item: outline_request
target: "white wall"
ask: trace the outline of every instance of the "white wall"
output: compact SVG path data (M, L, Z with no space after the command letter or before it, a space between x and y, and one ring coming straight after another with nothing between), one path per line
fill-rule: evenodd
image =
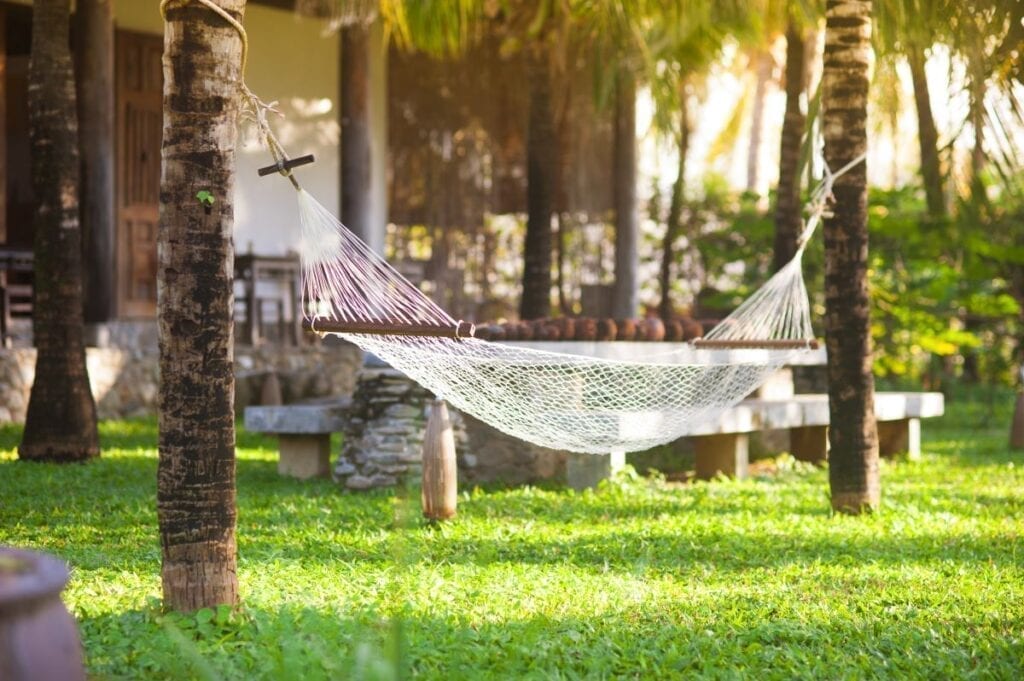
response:
M340 190L339 179L338 142L340 131L338 120L339 39L337 34L325 34L323 22L301 18L290 12L250 4L244 19L250 46L246 81L250 89L265 102L277 100L284 117L270 121L280 141L292 157L315 152L317 163L296 170L295 174L300 183L331 211L337 214ZM298 233L295 193L288 181L276 175L259 178L255 170L274 161L252 134L251 126L242 125L237 156L235 245L238 252L252 251L261 254L282 254L297 247ZM157 0L115 0L115 22L118 28L161 35L163 31Z

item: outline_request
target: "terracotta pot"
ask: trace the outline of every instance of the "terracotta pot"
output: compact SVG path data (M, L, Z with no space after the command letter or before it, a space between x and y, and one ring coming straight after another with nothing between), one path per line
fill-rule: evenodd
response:
M76 681L85 679L81 645L76 624L60 599L60 594L68 580L68 571L64 563L46 554L4 547L0 547L0 679L7 681L52 680L57 681Z

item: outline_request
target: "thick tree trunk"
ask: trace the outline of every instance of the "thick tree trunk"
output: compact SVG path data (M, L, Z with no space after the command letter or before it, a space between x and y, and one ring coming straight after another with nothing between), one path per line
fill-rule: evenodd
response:
M344 28L341 32L340 96L341 102L341 218L343 223L368 243L372 242L371 171L371 148L369 114L369 86L368 29L358 24Z
M530 101L527 140L527 228L524 249L524 268L520 318L527 319L547 317L551 309L552 231L551 220L554 197L554 174L556 145L552 102L550 65L547 54L535 54L530 56Z
M931 107L929 90L925 68L926 60L923 50L916 46L910 46L907 54L912 78L919 129L918 139L920 147L921 171L929 214L936 217L945 215L946 211L939 155L937 130Z
M99 455L95 405L87 373L83 336L81 236L78 209L79 157L74 83L69 45L69 0L36 0L34 7L29 82L29 112L33 187L38 203L35 220L33 332L37 353L36 368L19 456L25 460L80 461Z
M877 508L880 498L878 443L875 421L867 272L868 252L866 166L862 162L836 181L834 215L824 224L825 252L826 331L830 409L830 455L829 472L833 510L852 514ZM867 151L868 70L871 59L871 0L831 0L827 12L822 104L826 163L835 171Z
M623 68L618 74L616 83L614 146L614 194L616 221L615 230L615 279L613 288L612 315L619 319L636 317L639 305L638 272L638 224L636 190L636 85L634 76Z
M801 27L790 17L786 34L787 43L785 80L786 106L781 136L779 176L775 214L775 229L773 270L777 271L792 259L798 247L798 240L802 227L799 174L800 152L806 125L805 95L807 83L805 60L805 45Z
M78 0L76 13L77 49L76 75L78 114L80 127L79 140L81 152L81 215L84 260L89 263L84 281L85 319L87 323L107 323L114 315L114 236L115 232L114 193L114 117L113 52L114 35L111 0Z
M158 311L160 356L159 455L157 504L163 554L162 576L165 605L183 611L238 602L236 563L235 449L232 305L232 275L233 181L241 39L228 23L198 3L170 8L165 26L163 164L159 242ZM245 0L218 0L219 5L240 21ZM215 203L207 206L196 198L199 191L211 192Z
M659 316L666 322L674 318L675 312L671 294L672 266L675 259L674 244L679 235L682 212L685 196L685 177L686 159L689 145L690 127L686 93L682 84L679 85L680 131L678 142L678 162L677 177L673 185L668 215L666 221L666 230L662 245L662 258L659 276L661 299L659 303Z

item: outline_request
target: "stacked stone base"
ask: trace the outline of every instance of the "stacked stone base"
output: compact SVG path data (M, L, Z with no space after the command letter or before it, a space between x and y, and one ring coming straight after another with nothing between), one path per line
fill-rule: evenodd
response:
M371 358L359 375L349 412L342 451L335 466L334 477L349 489L366 489L418 483L422 475L422 451L423 435L434 397L430 392L409 379L402 373ZM451 418L458 448L465 449L466 437L461 416L453 411Z
M422 452L423 436L434 395L398 371L372 358L358 376L344 438L344 444L334 470L334 477L348 489L366 489L418 483L422 474ZM455 437L460 484L490 483L495 482L518 484L564 479L567 454L529 444L505 434L470 416L462 414L448 405Z

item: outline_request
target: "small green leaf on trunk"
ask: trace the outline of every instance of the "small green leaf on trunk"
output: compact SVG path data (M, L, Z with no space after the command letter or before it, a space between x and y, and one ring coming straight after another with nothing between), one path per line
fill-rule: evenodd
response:
M208 190L201 190L196 194L196 198L200 201L200 203L207 207L212 206L215 202L215 198L212 193Z

